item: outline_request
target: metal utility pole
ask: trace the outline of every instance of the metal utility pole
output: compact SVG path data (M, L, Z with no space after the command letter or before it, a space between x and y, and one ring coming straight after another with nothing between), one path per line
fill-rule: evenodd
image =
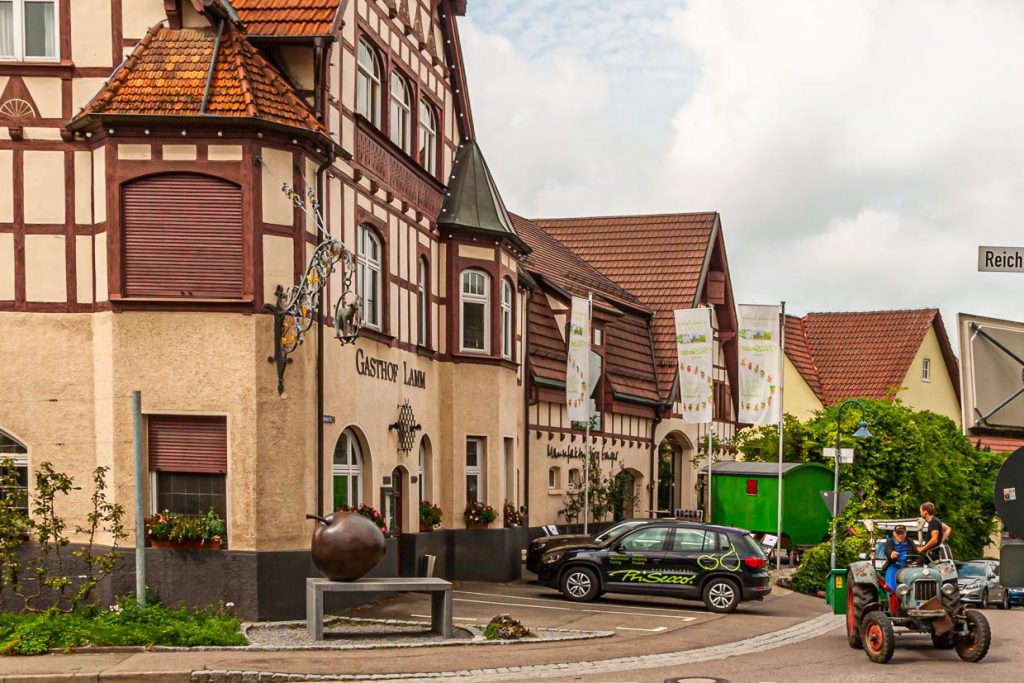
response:
M131 395L133 430L133 441L135 480L135 555L136 590L137 603L141 606L145 606L145 545L144 480L143 446L142 441L143 437L141 403L141 394L140 390L134 390Z

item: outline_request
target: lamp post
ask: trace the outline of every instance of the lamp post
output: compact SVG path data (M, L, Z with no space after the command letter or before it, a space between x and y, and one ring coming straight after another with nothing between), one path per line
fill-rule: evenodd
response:
M839 407L837 417L837 431L834 458L834 485L832 503L832 523L830 568L834 570L836 566L836 521L838 514L838 495L840 454L841 420L844 408L852 404L859 408L862 418L858 425L858 429L853 434L854 438L865 439L872 436L867 427L867 423L863 418L865 410L862 404L854 398L843 402Z

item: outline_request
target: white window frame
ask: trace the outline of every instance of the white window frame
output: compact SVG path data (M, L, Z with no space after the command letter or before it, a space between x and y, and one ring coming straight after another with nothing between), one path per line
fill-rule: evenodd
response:
M26 453L8 452L0 452L0 463L4 460L10 459L14 467L18 469L25 469L26 473L26 485L25 489L26 495L26 505L25 514L28 515L31 508L31 504L28 498L28 494L31 487L31 482L29 478L30 472L27 451ZM20 446L21 444L11 437L12 441ZM19 489L22 487L15 487Z
M427 475L430 469L429 456L426 439L421 438L419 446L418 457L418 479L419 501L430 500L431 495L429 483L427 480Z
M469 499L469 483L471 478L476 480L477 500L483 503L486 499L486 493L485 486L486 478L485 474L486 470L485 464L486 460L485 447L485 440L481 437L466 437L465 470L467 506L471 501ZM476 465L470 465L470 447L472 443L475 447Z
M568 485L570 489L582 487L582 474L580 470L576 468L570 468L568 476Z
M514 298L514 290L512 284L507 278L503 278L501 307L502 313L502 357L511 360L513 353L513 334L512 313Z
M379 53L370 41L363 37L358 40L357 55L357 70L356 111L367 119L375 126L379 128L381 123L380 111L381 105L381 69Z
M346 428L339 437L339 443L343 438L345 442L345 458L347 462L337 463L337 452L338 444L336 444L331 463L331 494L329 499L333 508L335 498L334 477L345 477L348 481L347 489L350 496L348 503L349 507L358 507L363 501L363 484L365 479L363 454L361 445L354 431Z
M511 502L518 507L518 497L516 487L515 444L515 439L511 437L505 437L503 440L503 453L505 484L505 500Z
M930 367L931 363L929 358L923 358L922 365L922 381L927 382L931 382L930 373Z
M593 330L593 346L602 346L603 342L603 329L595 327Z
M464 270L460 275L460 302L459 313L460 317L459 330L459 347L461 352L480 354L490 354L490 275L484 271L477 269ZM465 307L467 303L476 305L483 304L483 348L471 348L466 346L465 337L466 322ZM466 293L467 278L477 276L483 279L483 293L473 292Z
M13 54L6 55L0 54L0 62L6 61L21 62L56 62L60 60L60 3L56 0L2 0L2 5L11 2L13 31L12 40ZM50 56L25 56L25 14L24 9L26 4L47 4L53 7L53 37L54 54Z
M373 229L361 224L358 228L357 249L357 293L363 306L364 324L368 327L379 331L383 329L383 293L382 282L383 242ZM375 283L376 298L371 304L367 306L366 285L371 280ZM376 254L375 258L367 253L367 244L373 244Z
M432 175L436 175L437 169L437 125L434 107L425 98L421 98L419 104L419 138L420 152L422 157L419 161L425 170Z
M549 468L548 473L548 491L561 491L560 480L560 467L554 466Z
M407 154L412 155L412 102L411 87L408 80L401 72L396 69L391 71L390 82L390 105L389 138Z
M430 311L429 294L429 266L425 256L421 256L418 260L417 309L418 313L417 330L417 342L419 346L429 347L429 328L428 324Z

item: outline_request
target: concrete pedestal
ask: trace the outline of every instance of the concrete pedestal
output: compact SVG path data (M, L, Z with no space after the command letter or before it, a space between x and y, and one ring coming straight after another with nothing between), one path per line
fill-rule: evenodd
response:
M431 595L431 631L446 638L453 637L453 607L452 586L450 582L437 578L363 578L349 582L334 581L324 578L306 578L306 609L307 631L311 638L317 641L323 640L323 609L325 592L333 592L360 594L406 592L426 593Z

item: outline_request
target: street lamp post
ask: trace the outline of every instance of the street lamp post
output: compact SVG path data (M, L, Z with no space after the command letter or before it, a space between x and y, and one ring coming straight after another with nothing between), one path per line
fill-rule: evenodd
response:
M859 408L862 418L853 436L862 439L869 438L873 435L867 430L867 423L863 418L865 410L862 404L853 398L840 404L837 416L837 431L834 458L834 485L832 501L832 522L831 545L830 568L834 570L836 566L836 520L838 515L839 481L841 422L843 411L847 405L855 404Z

